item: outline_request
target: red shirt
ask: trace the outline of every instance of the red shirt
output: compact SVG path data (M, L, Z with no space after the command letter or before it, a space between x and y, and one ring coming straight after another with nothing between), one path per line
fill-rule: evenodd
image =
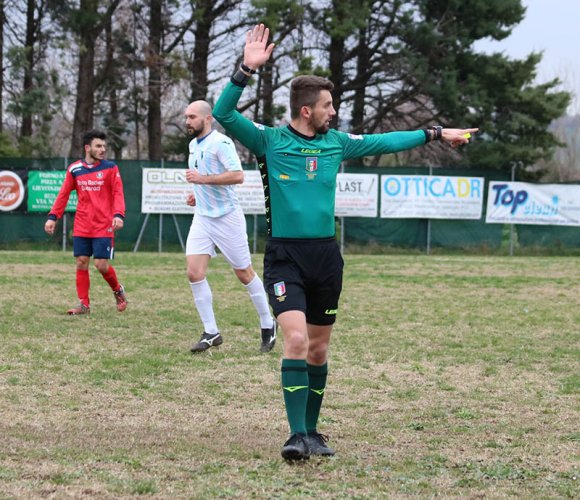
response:
M77 190L78 201L74 223L73 236L96 238L101 237L113 237L112 222L114 216L125 218L125 205L122 180L117 165L110 161L104 160L89 165L81 159L69 165L62 187L47 218L54 220L62 217L72 190Z

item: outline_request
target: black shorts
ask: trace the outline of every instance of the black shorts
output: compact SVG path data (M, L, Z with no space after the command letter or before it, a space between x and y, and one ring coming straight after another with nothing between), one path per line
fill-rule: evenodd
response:
M344 263L339 246L334 238L314 239L301 239L269 238L266 244L264 259L264 285L275 317L284 312L296 309L305 313L307 322L314 325L330 325L335 322L339 299L342 288L342 280Z

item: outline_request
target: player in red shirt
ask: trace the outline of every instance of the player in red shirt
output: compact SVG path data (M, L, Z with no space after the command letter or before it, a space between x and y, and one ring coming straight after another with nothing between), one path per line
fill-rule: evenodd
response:
M54 234L57 219L63 216L72 189L77 191L78 201L73 230L73 252L76 259L76 286L80 304L66 312L71 315L89 314L90 310L89 290L90 286L89 269L90 256L93 256L95 266L114 292L117 310L121 312L125 310L128 303L123 286L119 283L115 270L108 262L113 256L114 231L122 229L124 224L125 206L122 181L116 164L104 159L106 151L106 134L98 129L84 133L83 142L85 157L69 165L63 184L49 214L44 229L50 235Z

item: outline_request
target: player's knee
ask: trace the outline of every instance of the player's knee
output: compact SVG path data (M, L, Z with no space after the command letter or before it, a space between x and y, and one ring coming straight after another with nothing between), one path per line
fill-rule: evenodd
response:
M299 330L291 330L284 333L284 340L285 346L294 353L304 355L308 352L308 348L309 342L307 335Z
M96 269L102 274L106 274L108 270L109 266L107 261L105 260L103 261L95 261L94 264Z
M205 280L205 273L203 269L195 268L188 268L187 271L187 276L190 283L194 283Z
M251 265L248 268L244 269L235 269L234 271L239 280L245 285L249 284L253 279L255 275L255 273Z
M328 342L315 342L317 343L310 342L308 350L308 359L310 363L317 365L321 365L325 363L327 359L328 355Z
M78 270L87 271L89 268L89 258L87 257L77 257L76 260L76 269Z

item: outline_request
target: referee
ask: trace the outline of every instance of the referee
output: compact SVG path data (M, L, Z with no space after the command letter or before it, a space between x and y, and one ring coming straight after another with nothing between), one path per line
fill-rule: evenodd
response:
M311 455L333 456L336 452L327 445L327 437L318 432L317 425L328 373L327 357L330 338L338 310L344 263L336 240L334 215L336 180L341 162L348 159L407 150L434 140L442 140L456 146L468 142L466 135L478 129L451 129L436 127L423 130L364 135L353 135L330 129L330 122L336 114L331 97L332 81L310 75L296 77L291 83L290 94L291 123L285 127L273 128L251 122L236 111L236 105L250 78L270 57L275 44L268 44L269 30L262 23L247 33L243 62L223 91L212 113L227 131L256 155L264 187L268 236L264 259L264 283L271 307L283 334L283 357L281 367L281 379L290 434L280 453L286 461L306 459Z

